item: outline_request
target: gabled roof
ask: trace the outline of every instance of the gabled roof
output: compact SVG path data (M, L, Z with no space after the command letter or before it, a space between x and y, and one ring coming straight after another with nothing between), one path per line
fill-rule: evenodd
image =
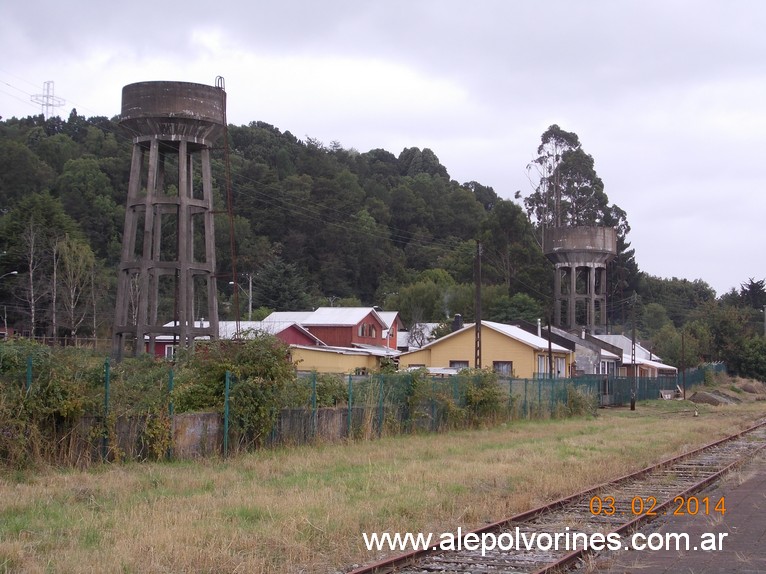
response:
M304 311L294 312L291 311L287 312L273 312L264 319L263 322L278 322L301 323L314 312L312 311Z
M482 326L490 328L540 351L546 351L549 347L548 341L544 338L527 332L519 327L488 321L482 321ZM555 343L550 343L551 351L569 353L569 349Z
M391 349L385 347L371 346L340 347L336 346L310 346L294 344L289 346L292 348L303 349L313 351L346 355L385 357L395 356L399 354Z
M387 329L393 328L395 323L398 319L399 313L398 311L376 311L378 315L383 321L385 324ZM401 324L401 321L398 322Z
M397 356L402 353L395 349L383 346L371 345L359 343L355 343L352 347L364 350L371 354L378 356L382 356L391 357Z
M520 342L539 351L548 351L548 341L543 338L525 331L519 327L488 321L481 321L482 327L491 329L507 337ZM475 328L475 324L468 324L461 329L434 341L430 342L419 349L414 350L413 352L428 348L458 334ZM555 343L551 343L551 351L559 353L570 353L571 351Z
M297 323L286 321L273 321L269 322L261 321L239 321L239 333L256 333L261 332L276 336L287 329L293 327L310 339L315 341L317 345L326 345L321 340ZM219 337L222 339L234 339L237 335L237 321L219 321ZM177 338L173 335L169 334L155 336L155 340L163 342L172 342ZM165 323L165 327L175 327L176 321ZM206 327L210 324L207 320L199 324L200 327ZM200 339L205 339L208 337L200 337Z
M598 334L600 335L594 335L594 337L614 346L620 348L629 358L632 354L632 339L622 334L612 335ZM660 362L661 362L661 359L642 346L639 342L636 342L635 347L635 353L637 358Z
M356 326L366 317L371 314L376 318L383 327L388 328L389 324L371 307L319 307L315 311L295 312L274 312L265 318L263 322L282 321L290 321L306 326Z

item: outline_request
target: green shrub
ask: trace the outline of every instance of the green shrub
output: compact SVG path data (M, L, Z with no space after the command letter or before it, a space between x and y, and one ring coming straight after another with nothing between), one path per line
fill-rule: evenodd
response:
M461 372L460 378L468 380L465 393L465 401L468 418L473 425L495 422L504 411L507 405L507 399L498 383L498 377L495 372L488 370L466 370Z
M596 394L586 392L588 389L577 387L571 383L567 385L567 399L566 410L568 416L597 415L598 411L598 398Z

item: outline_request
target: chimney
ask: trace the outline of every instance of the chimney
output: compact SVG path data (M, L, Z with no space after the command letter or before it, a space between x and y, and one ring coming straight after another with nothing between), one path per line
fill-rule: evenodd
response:
M459 330L463 328L463 319L461 314L456 314L453 320L452 325L452 332L458 331Z

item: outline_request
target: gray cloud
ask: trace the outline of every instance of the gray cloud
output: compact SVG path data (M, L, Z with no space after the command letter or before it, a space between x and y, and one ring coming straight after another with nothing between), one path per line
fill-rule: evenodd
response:
M65 115L75 106L82 115L117 115L122 85L135 81L167 79L212 83L217 74L226 77L231 123L263 120L300 137L309 136L365 151L380 146L396 154L406 146L430 147L457 181L477 180L506 197L531 191L524 166L533 158L541 134L552 122L577 133L605 183L609 198L628 212L639 267L654 275L705 279L720 293L749 279L766 277L759 246L763 243L764 183L760 162L764 154L766 79L763 73L766 39L762 33L766 5L756 0L712 1L659 0L615 2L611 0L529 2L436 0L372 2L329 0L322 2L186 2L182 4L140 1L119 6L83 0L65 4L45 0L40 4L13 2L0 6L0 49L14 56L0 64L0 116L38 114L28 95L39 92L45 79L56 81L56 94L66 98Z

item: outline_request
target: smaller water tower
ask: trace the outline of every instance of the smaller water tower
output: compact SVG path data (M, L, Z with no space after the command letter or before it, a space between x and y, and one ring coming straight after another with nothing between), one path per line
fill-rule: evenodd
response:
M154 355L159 341L163 342L162 348L189 347L196 338L218 338L218 320L216 290L212 184L210 158L210 148L224 130L226 99L224 88L191 83L158 81L131 84L123 87L120 125L132 135L133 147L117 293L113 342L113 353L119 360L130 342L135 355L148 351Z
M557 227L546 230L543 248L545 255L555 265L554 286L554 325L571 331L585 328L594 333L604 333L606 326L606 265L617 254L616 237L616 229L607 227Z

